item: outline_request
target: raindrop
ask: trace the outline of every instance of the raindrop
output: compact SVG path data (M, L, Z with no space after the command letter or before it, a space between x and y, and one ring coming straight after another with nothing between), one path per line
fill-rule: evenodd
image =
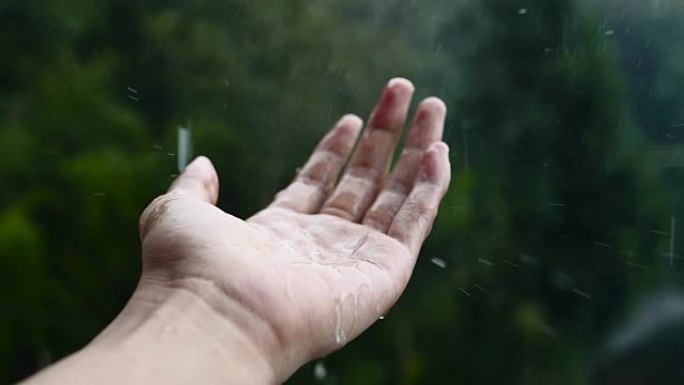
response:
M593 242L593 243L598 246L604 247L607 248L614 248L614 246L609 244L596 241Z
M627 264L630 268L631 267L646 271L650 271L650 268L644 265L638 263L632 262L627 262Z
M591 295L585 292L581 291L577 289L575 289L574 288L573 293L586 299L590 300L592 299Z
M179 172L183 171L189 162L192 155L192 125L189 121L187 127L178 127L178 151L177 164Z
M655 230L651 230L650 233L658 235L667 236L671 235L670 234L666 232Z
M519 265L511 261L507 260L503 262L515 268L519 268Z
M670 225L670 232L669 253L669 265L673 267L675 254L674 255L675 249L674 250L675 241L676 221L676 217L672 215Z
M318 381L323 381L326 379L327 375L327 370L323 362L321 361L320 361L315 364L314 369L314 378Z
M442 269L446 268L446 262L443 260L439 258L432 258L431 261L432 263Z
M529 11L525 8L521 8L518 10L518 14L521 15L526 15L528 12Z

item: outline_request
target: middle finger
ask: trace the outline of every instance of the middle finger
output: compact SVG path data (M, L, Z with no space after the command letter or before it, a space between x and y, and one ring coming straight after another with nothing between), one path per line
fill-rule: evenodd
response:
M387 175L393 152L404 126L414 90L412 83L404 78L391 79L385 88L369 120L368 125L351 159L348 167L337 187L322 209L321 213L333 215L358 223L362 218L377 194Z

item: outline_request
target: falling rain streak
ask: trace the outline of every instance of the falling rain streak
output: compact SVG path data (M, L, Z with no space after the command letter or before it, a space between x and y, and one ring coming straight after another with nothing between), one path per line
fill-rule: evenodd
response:
M327 376L327 370L323 361L317 361L314 367L314 376L315 380L321 382L325 380Z
M672 215L670 223L670 231L669 252L669 265L672 266L674 265L675 249L675 241L676 221L676 217Z
M127 97L132 100L136 102L138 102L140 101L139 92L135 89L129 86L125 89L129 92L128 93Z
M392 320L384 321L386 306L372 307L389 275L376 274L372 294L330 297L326 328L319 340L339 349L375 320L377 334L351 345L343 355L307 366L299 381L335 385L350 383L406 381L416 383L543 383L550 376L571 382L589 369L598 338L627 320L630 305L651 294L650 288L684 281L684 250L677 240L677 218L684 209L684 99L683 0L457 1L431 0L400 1L236 2L214 0L189 2L124 2L105 0L84 6L78 2L11 2L19 18L3 25L13 42L3 49L10 87L2 95L8 112L2 119L6 211L0 212L0 224L9 246L22 250L27 257L7 265L3 277L31 292L46 293L54 287L84 288L54 300L55 309L114 294L110 303L124 303L124 293L92 278L131 281L139 271L121 258L138 247L131 227L140 208L170 184L198 152L211 154L223 181L222 210L245 218L269 204L270 198L290 181L293 169L306 161L319 135L343 113L369 114L385 78L410 73L416 89L406 126L411 127L422 96L438 95L449 110L443 139L450 147L452 182L410 285ZM39 335L53 314L28 314L8 324L9 352L23 358L31 336ZM236 269L224 273L260 293L280 272L274 255L265 275ZM300 282L283 292L285 304L277 314L313 319L294 307ZM95 313L66 307L82 315L71 329L100 324ZM398 257L390 264L374 264L375 255L363 255L370 270L408 266ZM50 335L43 344L60 353L75 344ZM354 310L371 304L372 311L351 326ZM453 366L454 351L467 370L441 370ZM506 337L519 332L523 344L504 344ZM27 299L26 308L42 309L43 302ZM332 285L324 287L353 291L354 284ZM324 216L296 215L302 222ZM405 284L410 272L405 269L398 273ZM315 266L304 264L286 268L306 270ZM550 345L553 349L529 349L531 345ZM222 231L225 243L237 236ZM57 11L48 28L39 28ZM39 258L48 249L55 258ZM410 138L405 129L400 144ZM477 349L468 348L477 336Z
M179 127L178 132L178 150L177 163L179 174L183 171L189 162L192 155L192 139L191 122L185 127Z
M592 298L593 297L589 294L583 291L576 289L575 290L574 288L573 293L588 300L591 300Z
M442 269L446 268L446 262L443 260L439 258L432 258L431 261L433 264Z

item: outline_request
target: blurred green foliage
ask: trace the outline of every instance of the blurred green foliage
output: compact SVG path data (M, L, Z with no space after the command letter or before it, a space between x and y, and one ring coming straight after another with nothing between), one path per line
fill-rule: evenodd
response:
M383 83L393 75L412 78L421 97L436 93L451 109L445 137L453 150L454 181L408 290L395 309L361 338L327 360L326 384L585 384L593 353L638 299L658 288L679 286L682 265L675 221L684 214L684 153L680 139L684 125L684 46L684 5L676 0L623 1L539 0L517 1L365 0L273 1L223 0L89 1L5 0L0 5L0 182L0 382L15 381L85 344L115 316L135 287L138 269L137 217L149 200L163 191L174 176L176 127L193 122L195 151L210 156L221 174L220 208L245 218L263 206L288 182L320 136L345 112L367 115ZM312 368L304 367L290 383L313 383ZM430 263L432 257L447 261L445 270Z

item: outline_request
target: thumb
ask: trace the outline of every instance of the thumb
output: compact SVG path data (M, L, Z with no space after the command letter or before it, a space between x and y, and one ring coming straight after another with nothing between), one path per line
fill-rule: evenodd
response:
M189 198L198 199L215 205L218 198L219 183L217 174L210 160L204 156L200 156L187 166L185 170L176 179L172 184L167 193L158 197L146 207L140 218L139 229L141 240L145 237L164 211L165 206L176 199L181 198Z
M188 165L172 184L167 193L176 194L180 194L202 200L212 204L216 204L218 198L219 188L219 180L215 169L208 157L200 156Z

